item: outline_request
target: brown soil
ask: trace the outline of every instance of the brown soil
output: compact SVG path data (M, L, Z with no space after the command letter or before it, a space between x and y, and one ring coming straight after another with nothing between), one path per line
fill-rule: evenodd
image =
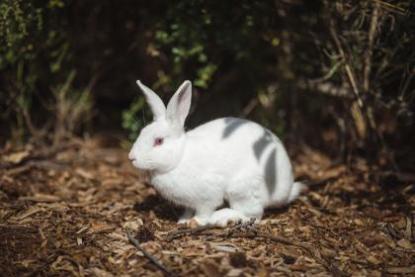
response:
M160 197L129 164L126 151L118 148L105 148L94 140L88 140L58 148L43 149L29 146L20 150L4 148L1 152L0 187L0 275L9 276L43 275L108 276L116 275L147 276L161 276L165 273L128 240L127 231L132 232L141 247L167 270L179 276L242 276L331 275L380 276L386 274L415 274L415 251L414 228L415 186L413 180L390 174L381 174L361 160L354 161L353 166L335 165L326 156L305 147L294 156L297 175L317 182L306 195L285 209L268 211L259 225L237 225L222 229L185 230L176 224L180 209L171 205Z

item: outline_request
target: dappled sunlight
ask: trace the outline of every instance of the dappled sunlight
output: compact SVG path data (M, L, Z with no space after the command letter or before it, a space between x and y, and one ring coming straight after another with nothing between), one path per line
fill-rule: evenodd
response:
M282 1L101 1L61 0L39 1L5 0L0 2L0 276L317 276L415 276L415 70L415 9L411 0L331 1L286 0Z

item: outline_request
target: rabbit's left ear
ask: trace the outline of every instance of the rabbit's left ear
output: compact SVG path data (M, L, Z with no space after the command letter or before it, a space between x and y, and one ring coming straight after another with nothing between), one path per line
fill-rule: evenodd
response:
M182 84L175 93L170 100L167 106L167 113L166 111L167 118L173 125L181 129L184 127L184 124L189 112L191 104L192 90L192 86L190 81L186 80Z
M156 93L146 86L139 80L135 81L142 91L144 95L146 100L150 107L154 117L155 122L156 121L165 118L166 113L166 109L161 99Z

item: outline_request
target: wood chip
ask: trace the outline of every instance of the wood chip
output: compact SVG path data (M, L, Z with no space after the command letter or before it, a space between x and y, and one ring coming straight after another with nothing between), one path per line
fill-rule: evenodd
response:
M61 200L60 197L53 195L37 193L32 196L29 196L19 197L19 200L26 201L40 202L44 202L48 203L57 202Z
M412 214L415 198L410 188L398 186L386 191L372 176L372 169L363 161L350 161L357 166L334 165L328 156L313 150L300 152L294 161L297 171L313 180L327 180L320 185L310 188L310 192L288 206L281 209L266 210L262 221L257 225L237 225L224 228L196 228L189 231L189 227L178 226L176 222L182 211L161 197L145 180L142 174L132 167L124 149L103 149L95 145L93 141L88 140L77 147L61 148L58 155L43 155L47 150L32 148L29 156L14 157L15 161L22 159L23 164L6 169L0 167L0 271L6 276L34 275L117 276L163 276L157 263L180 276L269 276L277 275L346 276L415 275L414 227ZM129 242L125 231L131 229L139 242L139 248ZM57 160L66 164L60 171L47 163L56 164ZM42 157L43 167L34 166L37 161L29 160L33 157ZM103 162L104 156L111 154L111 162ZM140 247L149 255L144 255ZM150 255L156 262L150 261Z
M386 268L385 272L392 274L410 274L415 273L415 266L409 266L405 267L390 267Z
M404 238L400 240L396 243L401 247L407 249L412 249L413 247L411 243L411 242Z

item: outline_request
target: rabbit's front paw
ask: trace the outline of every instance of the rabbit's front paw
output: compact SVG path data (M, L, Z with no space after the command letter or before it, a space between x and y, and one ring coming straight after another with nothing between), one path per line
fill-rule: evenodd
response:
M180 218L177 223L180 224L188 225L191 220L191 218Z
M198 226L203 226L209 224L209 222L208 218L204 217L196 216L194 217L190 220L196 222Z
M209 219L208 223L217 226L221 227L225 227L229 222L233 222L235 223L240 221L245 222L249 222L249 218L239 211L233 209L227 208L226 208L215 211Z
M178 224L183 224L187 226L187 227L194 228L199 226L203 226L208 224L209 223L207 219L205 218L194 217L190 218L183 218L179 219Z

